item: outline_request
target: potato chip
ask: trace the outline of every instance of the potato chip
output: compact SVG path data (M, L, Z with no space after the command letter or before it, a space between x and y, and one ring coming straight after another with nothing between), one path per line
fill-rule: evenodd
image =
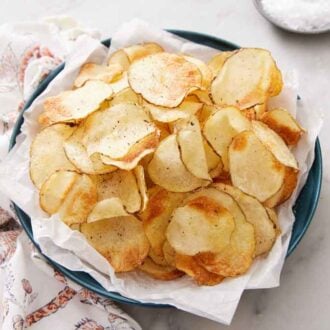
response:
M176 193L170 192L158 186L153 186L149 191L149 202L146 209L139 216L143 223L143 227L152 249L157 256L163 256L163 245L166 239L165 233L170 220L170 217L174 209L181 203L184 198L185 194L183 193Z
M195 103L196 102L200 102L206 105L213 105L213 103L210 97L209 92L208 90L196 89L192 91L191 91L189 95L187 96L185 100L190 97L196 97Z
M219 183L214 185L215 188L220 190L230 195L238 204L242 210L248 222L253 225L255 231L256 247L255 255L258 256L262 254L267 253L272 247L275 241L276 236L276 232L274 228L274 225L269 216L266 210L260 202L255 198L244 193L237 188L227 185Z
M223 106L236 106L241 109L249 108L256 105L265 103L268 97L277 95L281 90L282 84L281 74L276 65L270 53L263 49L243 48L226 60L217 76L212 82L211 91L213 101L217 104Z
M197 115L200 123L203 128L205 122L211 115L219 110L219 108L213 105L208 105L204 104L202 109L201 110Z
M108 60L108 65L110 65L119 64L121 67L123 71L127 71L129 69L130 63L128 56L124 50L120 49L111 54Z
M162 52L145 57L135 62L130 66L128 74L129 84L134 91L142 95L144 99L153 104L172 108L178 106L184 98L192 89L201 87L202 79L200 71L197 67L180 56L173 54Z
M40 205L43 210L49 214L53 214L57 212L64 200L70 190L79 176L80 175L76 173L71 171L65 171L59 170L50 175L42 185L40 190L39 199Z
M202 81L201 86L203 90L208 89L210 85L213 78L213 75L211 69L202 61L196 58L189 56L184 56L185 59L198 67L202 76Z
M58 170L76 170L75 166L69 161L64 151L63 146L64 141L72 134L75 128L64 124L58 124L51 126L44 129L36 135L31 145L30 154L30 176L32 181L37 188L40 189L44 181L53 173Z
M129 86L127 72L124 72L118 79L114 81L110 84L109 85L112 89L115 95L122 91L128 88L129 88Z
M216 77L222 68L226 60L237 52L238 51L225 51L221 52L212 57L212 59L208 62L208 66L212 72L213 73L213 77Z
M229 276L234 276L245 273L249 268L253 260L255 249L255 235L253 226L247 222L243 212L234 199L229 195L223 192L213 188L209 188L195 194L196 198L200 198L200 196L205 196L216 201L217 204L220 205L232 215L234 219L234 230L230 235L230 244L227 244L224 249L217 253L215 253L210 250L206 252L201 251L195 256L195 260L209 271L226 277Z
M229 148L229 165L232 183L235 186L244 192L255 197L261 202L263 202L275 194L281 187L284 181L285 173L285 167L281 164L258 138L252 131L243 131L234 138Z
M158 265L163 266L169 266L169 265L166 260L164 256L163 255L159 255L155 253L155 251L151 248L150 247L148 256L150 257L152 261Z
M208 271L195 260L194 257L179 254L175 254L175 264L178 269L184 272L191 277L196 281L198 285L205 285L212 286L221 283L224 278L223 276L212 273Z
M184 275L184 273L175 268L171 266L163 266L159 265L152 261L152 259L147 257L142 263L139 267L139 269L148 275L155 279L166 281L173 280L178 278Z
M69 226L71 229L72 230L80 231L81 224L73 223L75 224L72 224Z
M99 154L94 154L90 157L88 156L86 148L82 142L85 134L85 128L83 124L80 124L75 130L71 136L64 142L64 150L67 157L81 172L89 174L103 174L112 172L118 168L110 165L105 165L101 160Z
M85 63L81 68L79 73L77 77L74 82L74 87L80 87L84 85L87 81L94 80L98 80L102 81L106 83L110 83L116 78L123 72L121 65L117 64L112 64L108 66L105 66L93 63Z
M205 181L196 177L187 170L181 159L179 147L177 142L176 135L173 134L161 141L153 156L153 157L148 166L148 172L151 179L154 183L172 192L187 192L195 189L205 184Z
M141 207L141 198L135 176L132 171L117 170L115 172L107 174L94 176L93 178L97 188L99 201L110 198L117 197L121 200L125 208L129 213L133 213L139 211Z
M214 176L211 175L211 172L213 172L213 175L217 173L217 172L221 173L223 168L223 164L220 156L216 154L209 144L206 140L207 139L203 139L203 144L205 152L206 160L208 168L208 171L213 179Z
M87 221L88 222L93 222L108 219L111 221L111 218L123 216L127 216L128 214L124 208L123 205L122 201L117 197L111 197L113 198L104 199L95 204L94 208L92 210L88 216Z
M155 43L143 43L145 44L129 46L123 49L127 55L131 63L139 59L152 54L163 52L164 50L161 46Z
M121 90L113 96L113 98L111 101L111 106L112 106L123 103L127 104L128 103L136 104L140 104L142 101L140 96L134 92L131 88L127 87L127 88Z
M143 231L142 223L132 215L129 216L119 217L94 222L90 223L86 223L81 226L81 231L88 241L112 266L116 272L123 272L130 271L141 265L148 253L149 247L148 241Z
M291 145L293 146L297 144L301 137L304 131L292 116L289 112L282 108L277 108L262 114L261 121L274 131L284 140L287 145Z
M199 192L192 194L184 204L184 205L174 210L172 214L171 220L166 232L166 237L170 245L174 248L177 253L192 256L202 252L212 252L217 253L225 249L230 242L231 235L235 227L233 216L220 204L212 197L209 196L209 189L204 189Z
M98 109L103 101L108 99L113 95L113 91L110 85L101 81L88 81L83 87L73 90L61 92L59 95L46 98L44 101L44 112L40 115L38 120L41 125L46 126L59 122L76 122L87 117L90 114Z
M133 171L136 179L137 184L142 201L141 210L139 211L144 211L146 208L148 204L148 200L149 200L147 189L143 166L139 165L136 167L135 167Z
M228 148L233 138L239 133L250 128L250 122L237 108L233 107L227 107L217 111L210 115L208 119L204 122L203 132L204 136L213 148L216 153L220 156L224 166L224 170L228 171L229 167L228 154Z
M291 167L298 170L298 165L296 159L280 136L271 129L266 125L258 121L252 121L252 127L253 131L260 140L272 153L279 162L286 166Z
M278 218L275 210L272 208L265 207L266 210L268 215L272 222L277 236L281 234L281 230Z
M167 240L166 240L163 245L163 251L164 259L166 260L167 264L172 266L175 267L175 255L176 255L175 251L172 246L171 246Z
M81 174L77 179L72 187L66 196L64 201L58 211L60 218L65 224L70 225L76 223L83 223L87 221L87 217L93 208L97 201L97 191L96 187L94 183L89 176L85 174Z

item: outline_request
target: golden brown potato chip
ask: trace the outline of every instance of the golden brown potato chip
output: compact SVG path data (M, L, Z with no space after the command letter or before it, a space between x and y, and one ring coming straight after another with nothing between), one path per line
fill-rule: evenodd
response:
M165 107L175 107L179 105L187 94L194 88L200 88L202 81L201 73L197 67L180 56L173 54L162 52L145 57L135 62L130 66L128 76L129 83L132 89L137 93L141 94L148 102Z
M212 105L213 103L210 97L209 92L208 90L197 89L192 91L191 91L189 95L187 96L185 100L190 97L196 97L195 102L200 102L207 105Z
M81 224L79 224L73 223L75 224L71 224L69 227L73 230L80 231Z
M176 255L175 251L172 246L171 246L167 240L166 240L163 245L163 251L164 259L166 260L167 264L172 266L175 267L175 255Z
M93 222L106 219L109 219L110 222L113 217L127 216L128 214L124 208L123 205L122 201L117 197L111 197L113 198L104 199L95 204L94 208L92 210L88 216L87 221L88 222Z
M113 91L110 85L101 81L88 81L83 87L73 90L65 91L56 96L49 97L44 100L44 112L40 115L38 120L41 125L46 126L59 122L76 122L87 117L90 114L98 109L103 101L108 99L113 95Z
M40 191L39 199L41 208L49 214L53 214L57 212L65 198L79 176L80 175L76 173L71 171L65 171L59 170L50 175L42 185Z
M139 165L133 170L136 180L137 184L142 201L141 206L141 210L139 211L144 211L146 208L148 204L149 199L148 194L145 177L144 170L143 166Z
M114 95L112 100L111 101L111 106L113 106L121 103L125 103L125 104L129 103L136 104L140 104L142 101L140 96L134 92L131 88L127 87L128 88L123 89Z
M208 271L195 260L194 257L179 254L175 254L175 264L178 269L184 272L191 277L196 281L198 285L205 285L212 286L221 283L224 278L223 276L212 273Z
M122 67L118 64L112 64L108 66L105 66L93 63L85 63L81 68L79 73L77 77L74 82L74 87L80 87L84 85L87 81L94 80L98 80L102 81L106 83L110 83L123 72Z
M148 166L148 172L151 179L155 184L159 185L168 190L174 192L187 192L195 189L205 184L205 181L196 177L187 170L181 159L179 147L177 142L176 135L173 134L161 141L153 156L153 157Z
M129 86L127 72L125 71L118 79L114 81L110 84L109 85L112 89L114 94L117 94L122 91L128 88L129 88Z
M229 165L232 183L241 190L246 193L257 198L261 202L263 202L275 194L281 187L284 181L285 173L285 167L281 164L258 138L252 131L243 131L234 138L229 148Z
M253 197L246 194L239 190L238 188L220 183L214 185L215 188L220 190L230 195L238 204L242 210L248 222L253 225L255 231L256 247L255 255L258 256L262 254L267 253L272 247L275 241L276 237L276 232L273 223L269 217L267 211L259 201Z
M164 50L161 46L155 43L143 43L145 44L129 46L123 49L127 55L131 63L139 59L152 54L163 52Z
M159 255L155 253L155 251L151 248L150 247L148 256L152 259L152 261L158 265L163 266L169 266L169 265L166 260L164 256L163 255ZM149 242L150 244L150 241Z
M216 77L222 68L226 60L237 52L238 51L225 51L221 52L212 57L212 59L208 62L208 66L212 72L213 73L213 77Z
M216 154L209 144L206 140L207 139L203 139L203 143L205 152L206 159L209 173L212 178L216 176L221 173L223 168L223 164L220 156Z
M64 143L64 150L67 157L81 172L89 174L103 174L112 172L117 169L116 167L109 165L104 164L101 160L99 154L94 154L90 157L88 156L86 148L82 142L85 135L85 128L83 123L77 127L73 133Z
M208 188L192 194L184 204L184 206L178 208L173 211L171 219L166 232L166 237L170 245L174 248L177 253L193 256L201 252L212 252L217 253L225 249L230 242L230 239L235 227L233 216L220 204L212 197L209 196Z
M204 104L202 109L201 110L198 114L198 118L202 127L203 127L205 122L211 115L219 110L220 109L213 105L208 105Z
M255 134L260 140L272 153L279 162L286 166L291 167L298 170L298 165L296 159L280 136L271 129L266 125L258 121L252 121L252 129Z
M132 215L130 216L118 217L90 223L86 223L81 226L81 232L95 249L108 260L116 272L123 272L132 270L141 265L148 253L149 247L148 241L143 231L142 223Z
M226 60L218 74L212 83L211 90L213 101L217 104L223 106L236 106L241 109L249 108L258 104L263 104L271 96L275 96L281 91L282 83L281 74L276 65L269 51L263 49L243 48L237 52Z
M128 56L124 50L122 49L120 49L111 54L108 60L108 65L118 64L121 66L123 71L127 71L130 65L130 62Z
M64 151L63 146L64 141L72 134L75 128L64 124L58 124L51 126L44 129L36 135L31 145L30 154L30 176L32 181L37 188L40 189L44 181L53 173L58 170L76 170L75 166L69 161Z
M204 90L209 88L210 85L213 78L213 74L210 68L202 61L196 58L189 56L184 56L185 59L198 67L202 76L202 82L201 86Z
M97 191L96 187L94 183L88 175L82 174L77 179L65 198L64 201L58 211L60 218L65 224L70 225L76 223L83 223L87 221L87 217L93 208L97 201Z
M232 140L237 134L250 128L250 123L248 119L240 112L240 110L234 107L226 107L215 112L208 117L204 124L203 131L204 136L213 148L216 153L220 156L224 166L224 170L228 171L229 167L228 154L228 148Z
M93 178L96 184L97 189L98 193L98 200L101 201L108 198L117 197L121 200L125 208L129 213L133 213L139 211L141 207L141 198L135 176L132 171L117 170L115 172L107 174L94 176Z
M140 270L147 274L155 279L166 281L173 280L178 278L184 275L184 273L175 268L171 266L162 266L157 264L147 257L142 263L139 267Z
M147 208L139 216L143 223L144 230L149 241L152 249L157 256L163 256L163 245L166 239L165 234L171 215L174 209L181 203L184 198L185 194L183 193L176 193L170 192L158 186L153 186L149 191L149 202Z
M282 108L277 108L262 114L261 121L274 131L285 141L287 145L296 145L300 139L304 131L297 122L291 115L289 112Z
M268 215L272 222L277 236L281 234L281 230L279 222L276 211L272 208L265 207L266 210Z
M251 121L251 120L255 120L256 118L256 114L255 107L251 107L251 108L241 110L241 112L247 119Z

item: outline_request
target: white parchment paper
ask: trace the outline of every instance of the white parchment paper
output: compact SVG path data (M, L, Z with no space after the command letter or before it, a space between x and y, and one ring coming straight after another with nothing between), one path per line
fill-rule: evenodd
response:
M284 74L285 86L281 94L270 101L270 107L281 106L285 107L295 116L307 132L293 151L299 163L300 171L298 187L293 195L278 211L282 234L267 257L257 259L247 274L233 279L227 279L222 283L213 287L200 287L187 277L168 282L156 281L139 272L115 275L112 268L105 259L93 249L79 232L70 230L56 215L49 218L40 209L38 201L38 192L29 179L29 150L31 142L39 130L36 119L42 111L42 100L46 97L58 94L61 91L70 88L82 64L88 61L104 63L108 55L108 50L95 39L88 37L82 37L66 61L65 69L51 82L45 92L36 99L25 115L25 121L16 145L0 166L0 189L31 217L34 236L44 253L53 260L71 270L87 272L108 290L114 290L126 296L143 302L169 304L186 311L226 324L230 323L244 289L259 288L271 288L279 285L279 279L290 238L294 217L291 209L298 194L305 182L314 158L314 145L322 124L321 116L301 100L297 107L297 78L294 72ZM142 42L158 42L168 51L185 53L207 61L217 50L195 44L153 27L138 19L125 24L113 35L110 53L119 48Z

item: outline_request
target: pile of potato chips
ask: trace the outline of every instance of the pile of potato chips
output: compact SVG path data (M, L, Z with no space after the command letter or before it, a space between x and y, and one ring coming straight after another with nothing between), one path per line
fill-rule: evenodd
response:
M283 107L268 111L267 101L280 93L283 85L281 73L270 53L263 49L244 48L236 51L219 53L208 63L184 54L167 53L157 44L150 43L121 49L112 54L106 66L87 62L82 67L71 89L44 100L44 110L38 119L42 129L33 142L31 148L30 177L39 191L41 208L49 215L57 213L65 224L82 233L93 247L107 259L117 273L137 269L158 280L172 280L187 274L200 285L216 285L225 278L243 274L249 269L255 257L268 254L280 230L274 208L289 198L297 183L298 165L290 150L297 144L304 131L290 114Z

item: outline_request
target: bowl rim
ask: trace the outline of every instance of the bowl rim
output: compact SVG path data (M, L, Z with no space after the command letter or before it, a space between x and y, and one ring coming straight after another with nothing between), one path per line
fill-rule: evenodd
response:
M93 285L81 278L80 273L87 275L83 272L72 271L55 262L45 255L44 255L39 246L34 239L33 233L31 227L28 223L27 219L31 222L31 218L12 201L13 208L24 230L30 239L49 264L62 273L68 278L79 285L88 289L100 295L111 299L118 302L156 308L163 307L173 307L166 304L146 303L122 296L119 292L108 291L104 288ZM306 232L312 220L318 204L322 180L322 159L320 143L318 137L315 144L315 158L312 166L316 165L317 182L316 191L313 200L312 207L303 228L293 242L290 241L287 257L290 255L299 243ZM65 66L65 61L50 73L38 86L26 102L24 107L18 117L13 129L9 145L9 151L16 145L16 137L20 134L22 125L24 121L24 112L30 107L33 102L47 87L50 82L62 71ZM178 36L189 40L189 36L197 43L223 50L223 51L241 48L238 45L214 36L197 32L185 30L168 29L166 30ZM104 46L109 47L111 43L111 38L101 41ZM292 232L295 230L293 226Z

